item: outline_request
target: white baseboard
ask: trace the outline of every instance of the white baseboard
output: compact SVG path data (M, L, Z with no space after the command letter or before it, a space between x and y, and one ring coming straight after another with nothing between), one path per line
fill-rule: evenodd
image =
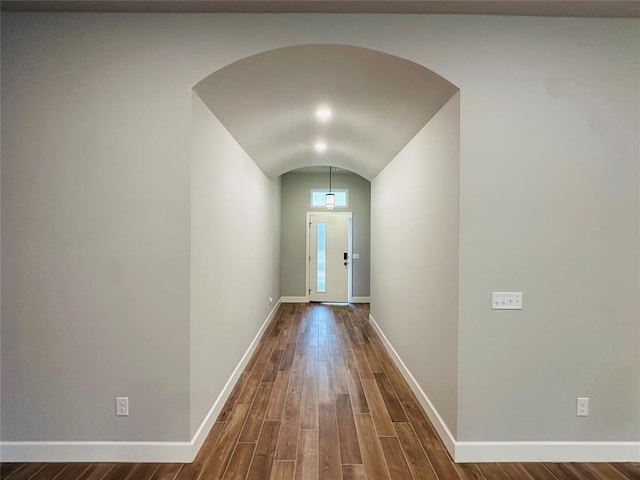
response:
M459 463L502 462L640 462L640 442L579 442L539 441L483 442L469 442L461 441L456 443L455 461Z
M370 303L370 297L366 296L368 297L351 297L349 303Z
M425 411L454 461L459 463L506 462L640 462L640 442L593 442L567 441L563 442L555 441L456 441L445 423L426 394L419 385L383 332L371 314L368 319L375 330Z
M280 298L281 303L308 303L309 301L308 297L302 296L284 296Z
M192 442L161 442L95 441L34 441L14 442L8 441L0 443L1 462L125 462L148 463L190 463L194 457Z
M454 459L455 451L455 439L444 421L428 397L404 363L373 317L369 314L369 320L382 342L394 361L424 410L431 421L449 453Z
M265 330L281 303L280 299L273 308L264 322L202 422L191 441L175 442L105 441L12 441L0 442L0 462L127 462L150 463L189 463L193 461L241 374L256 349Z

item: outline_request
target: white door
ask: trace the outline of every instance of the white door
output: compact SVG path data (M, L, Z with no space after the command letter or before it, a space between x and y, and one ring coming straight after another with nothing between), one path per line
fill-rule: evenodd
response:
M316 302L348 302L349 294L350 253L349 244L349 235L350 215L340 214L323 214L309 213L309 220L309 300Z

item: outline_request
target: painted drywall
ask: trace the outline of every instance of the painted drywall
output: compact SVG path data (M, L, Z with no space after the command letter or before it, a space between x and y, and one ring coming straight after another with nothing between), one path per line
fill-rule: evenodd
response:
M372 182L372 295L371 314L429 398L451 432L455 435L457 418L458 358L458 282L460 97L457 93Z
M311 208L310 190L328 188L328 174L288 173L282 176L282 207L281 258L281 290L283 296L305 296L306 275L306 212L317 210ZM361 258L352 260L353 282L352 293L354 297L369 297L370 257L370 225L371 183L359 175L351 173L332 174L332 187L348 189L349 207L343 210L352 212L352 233L353 253L359 253Z
M189 168L188 144L190 95L167 95L176 77L168 74L149 83L149 76L167 62L179 61L180 52L167 52L162 60L154 56L158 41L140 36L131 50L121 42L136 36L129 28L110 26L102 18L44 16L35 21L21 14L6 23L3 15L2 36L2 393L1 415L3 439L17 441L150 440L189 440ZM115 417L115 396L129 396L129 418Z
M151 440L188 440L190 429L190 229L191 87L210 73L234 61L273 48L306 43L340 43L375 49L421 63L461 89L460 248L457 433L460 440L638 440L640 436L639 214L638 136L640 24L639 20L401 15L202 15L54 14L2 13L2 434L4 440L124 439ZM523 290L525 309L520 312L492 312L489 307L492 290ZM113 417L113 398L120 393L132 397L131 415L127 421ZM575 418L575 397L591 397L591 416Z
M280 203L280 180L270 180L241 148L194 92L192 99L192 110L191 223L191 435L196 432L279 297Z
M493 32L482 39L481 61L464 73L468 81L461 81L462 101L460 288L458 435L459 440L640 440L640 341L638 265L638 94L637 77L640 71L640 32L638 21L605 22L549 20L540 25L523 19L506 25L489 18L484 26ZM491 311L491 291L523 291L523 311ZM580 396L591 397L591 412L588 418L575 417L576 398Z

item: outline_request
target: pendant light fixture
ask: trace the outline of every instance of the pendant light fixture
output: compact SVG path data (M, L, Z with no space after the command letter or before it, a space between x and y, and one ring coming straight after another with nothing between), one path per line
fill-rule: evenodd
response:
M325 205L327 210L333 210L335 207L335 196L332 192L331 185L332 166L329 166L329 191L326 195L325 201Z

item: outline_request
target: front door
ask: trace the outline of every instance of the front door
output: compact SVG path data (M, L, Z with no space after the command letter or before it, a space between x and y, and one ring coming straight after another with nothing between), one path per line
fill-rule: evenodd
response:
M309 213L309 270L309 299L313 302L337 302L344 303L348 302L349 294L350 253L349 230L351 218L350 214L336 213Z

